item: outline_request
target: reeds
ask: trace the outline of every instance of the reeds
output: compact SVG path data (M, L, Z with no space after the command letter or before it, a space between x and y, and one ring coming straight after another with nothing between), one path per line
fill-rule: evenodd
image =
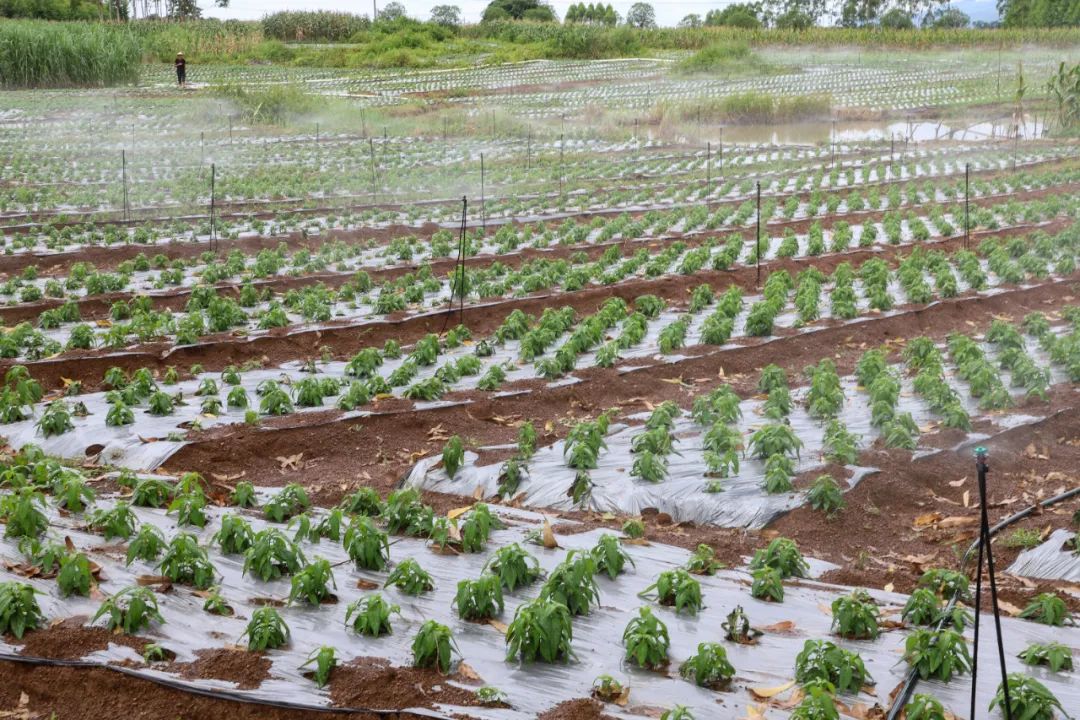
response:
M99 23L62 23L22 20L6 20L0 24L0 88L105 86L136 81L138 77L141 54L138 41L125 26Z

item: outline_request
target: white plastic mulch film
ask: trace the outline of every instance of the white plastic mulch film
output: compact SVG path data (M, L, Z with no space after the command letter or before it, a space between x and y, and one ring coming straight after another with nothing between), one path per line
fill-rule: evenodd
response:
M1022 552L1008 569L1009 574L1037 579L1052 580L1062 580L1067 582L1080 584L1080 547L1074 548L1073 543L1078 541L1078 534L1064 529L1057 529L1045 541L1036 547Z
M749 593L749 577L744 570L724 570L713 577L700 577L705 607L698 616L677 613L638 596L661 572L684 565L690 553L664 544L625 544L634 564L615 581L599 576L600 602L589 614L573 619L573 659L566 664L524 664L507 660L503 631L494 625L461 621L451 606L458 581L478 577L495 548L519 541L548 572L571 550L592 548L603 531L557 536L561 548L549 549L526 542L526 534L540 527L541 515L497 507L507 526L494 532L485 553L452 555L431 552L420 539L393 538L391 562L414 558L434 577L435 590L415 598L391 588L380 591L401 609L390 635L373 640L355 635L343 624L347 604L371 591L357 588L358 579L383 584L388 573L357 571L337 542L301 543L307 558L324 557L334 565L337 604L283 606L279 610L292 632L290 645L266 654L272 662L270 677L257 689L242 691L253 697L321 705L329 703L329 696L301 673L300 666L320 645L334 646L341 664L362 656L386 657L394 664L411 663L411 641L421 623L432 618L451 627L462 658L489 685L505 691L512 709L469 707L468 716L529 719L564 700L587 696L594 679L605 672L631 686L626 707L609 706L606 711L621 716L649 714L677 703L689 706L698 717L743 718L755 704L770 718L786 718L790 710L777 707L789 695L780 693L772 706L755 699L748 689L776 688L793 680L795 658L806 640L827 638L860 654L877 684L854 697L842 697L846 705L887 706L890 691L902 681L908 666L900 660L906 632L889 629L875 641L847 641L830 635L829 604L847 590L809 580L787 582L783 604L754 600ZM242 556L223 556L212 547L209 554L220 576L220 592L236 612L231 618L204 613L203 599L181 585L158 597L165 621L140 633L176 653L178 662L192 661L197 650L239 643L252 611L268 598L284 600L290 591L288 578L266 583L242 574ZM1024 670L1038 677L1068 709L1080 707L1080 684L1070 675L1023 667L1015 656L1031 642L1058 642L1080 646L1080 628L1053 628L1005 617L1003 627L1010 671ZM102 568L100 590L109 595L158 570L140 560L125 568L122 547L84 531L78 518L49 512L54 539L67 536ZM659 673L633 669L623 661L622 631L642 605L650 605L671 633L670 668ZM678 665L706 641L722 642L738 675L726 691L699 688L678 675ZM28 580L40 593L39 600L47 619L94 614L99 603L82 597L59 598L55 581L36 578ZM745 646L723 641L722 621L735 606L743 606L755 628L791 623L765 632L756 645ZM920 682L919 691L935 694L960 717L964 717L970 687L965 676L948 683ZM100 661L133 661L148 675L166 673L165 666L142 666L136 652L112 644L108 650L89 657ZM498 621L509 624L517 605L536 596L539 583L506 595L507 607ZM135 508L141 522L151 522L170 535L180 530L164 511ZM906 596L873 590L886 618L897 619ZM221 509L211 509L208 527L196 533L204 546L220 526ZM979 708L987 708L996 685L990 672L979 685ZM982 668L996 668L993 642L986 642L979 655ZM21 557L14 539L3 539L0 551L8 559ZM232 683L216 680L189 680L191 686L233 689ZM244 513L256 531L269 525L255 512ZM0 579L24 581L5 569L0 569ZM11 638L0 646L7 652L18 651ZM450 714L461 709L437 708Z

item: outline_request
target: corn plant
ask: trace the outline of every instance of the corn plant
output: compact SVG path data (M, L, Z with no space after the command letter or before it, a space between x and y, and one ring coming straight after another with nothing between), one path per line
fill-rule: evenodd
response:
M824 640L807 640L796 658L795 675L796 681L803 685L815 682L829 682L840 692L857 694L863 686L874 682L866 670L864 663L857 653L837 647L834 643Z
M262 651L281 647L288 643L291 634L287 625L275 609L271 607L262 607L253 611L252 616L244 632L240 637L248 637L248 651Z
M499 577L501 583L510 593L519 587L524 587L532 583L542 575L537 559L516 543L500 547L484 566L483 572L492 574Z
M175 583L190 584L199 589L206 589L212 585L216 572L204 549L199 546L196 537L188 533L178 533L171 541L158 567L160 573Z
M1026 665L1043 665L1049 667L1052 672L1070 671L1074 668L1072 656L1072 649L1068 646L1054 642L1044 644L1032 643L1022 652L1018 656Z
M857 591L849 595L838 598L832 602L832 629L840 636L852 639L873 639L877 637L880 631L878 623L878 607L865 592Z
M0 582L0 634L10 634L20 640L26 631L36 629L42 626L45 620L35 597L36 592L30 584L20 582Z
M690 656L680 667L680 675L688 679L693 679L698 686L715 689L725 686L735 676L735 669L728 660L725 649L718 643L712 642L706 642L698 644L696 653Z
M697 614L702 606L701 584L682 568L673 570L661 572L656 582L646 588L638 595L644 597L654 593L660 604L675 607L677 612L685 610L692 614Z
M1008 712L1010 717L1028 720L1052 720L1055 716L1055 709L1067 715L1059 700L1039 681L1022 673L1010 673L1007 677L1009 695ZM992 712L996 708L1001 708L1004 715L1005 703L1004 683L998 685L997 691L989 707Z
M631 619L623 633L623 641L626 651L626 659L645 669L653 669L665 666L668 662L668 650L670 646L670 638L665 624L654 616L650 608L641 606L637 617Z
M797 577L806 577L809 566L799 551L794 541L781 537L772 540L766 548L756 551L750 563L750 569L755 570L767 567L776 569L780 574L782 578Z
M574 550L570 550L563 561L553 569L540 592L540 597L553 600L566 606L573 616L588 614L592 603L599 603L599 590L595 580L596 563L591 554Z
M534 662L538 660L548 662L566 661L574 655L571 648L572 634L571 614L565 605L554 600L542 597L520 605L506 632L507 660L519 659L523 662Z
M336 584L329 561L322 558L317 558L310 563L303 567L291 577L291 587L289 597L289 604L295 603L299 598L315 606L332 597L327 584L332 584L336 590Z
M375 593L363 597L349 604L346 611L345 622L346 626L351 626L354 632L358 634L373 637L391 633L391 615L401 613L398 605L388 603L380 594Z
M314 664L315 668L312 672L312 677L318 687L323 688L329 681L331 672L338 665L334 647L322 646L314 650L300 667L302 669Z
M107 616L106 626L110 630L118 629L127 634L136 634L152 622L165 623L164 619L160 614L158 604L153 591L148 587L129 586L104 600L91 622L95 622L102 617Z
M477 580L463 580L458 583L456 596L453 604L457 606L459 615L462 619L476 621L483 621L497 616L502 613L504 606L501 579L493 574L482 574Z
M407 558L399 563L390 573L385 584L385 587L394 586L408 595L419 595L434 589L434 581L428 573L422 569L417 561L411 558Z
M414 638L412 645L413 661L413 666L421 668L433 668L444 674L449 673L454 645L452 633L449 628L432 620L427 620L421 627Z

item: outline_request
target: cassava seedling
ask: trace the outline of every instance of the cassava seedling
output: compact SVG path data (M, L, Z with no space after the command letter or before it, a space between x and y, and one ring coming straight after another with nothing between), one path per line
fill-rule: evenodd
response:
M1023 718L1027 720L1054 720L1055 710L1066 713L1060 701L1039 681L1022 673L1010 673L1007 677L1009 696L1009 715L1014 718ZM1004 716L1005 701L1004 684L1000 684L989 708L990 712L1000 707Z
M904 709L906 720L946 720L952 715L947 715L944 706L937 699L932 696L924 694L914 694L911 699Z
M878 606L864 593L857 591L849 595L838 598L832 602L832 629L842 637L853 639L873 639L877 637L880 631L878 623Z
M0 635L9 633L21 640L26 631L36 629L42 626L45 620L35 596L36 592L32 586L26 583L11 581L0 583Z
M799 551L795 542L787 538L779 537L773 539L766 548L756 551L750 563L750 569L755 570L767 567L776 569L780 574L782 578L799 577L805 577L810 567Z
M378 592L363 597L349 604L346 611L345 620L346 626L351 626L355 633L372 637L378 637L391 632L391 624L390 619L392 614L400 614L399 606L388 603Z
M663 605L675 607L677 612L685 610L691 614L697 614L702 606L701 584L682 568L661 572L656 582L646 588L639 596L647 596L654 593L658 602Z
M456 596L453 604L457 606L458 614L462 619L474 621L482 621L498 616L504 610L504 603L500 578L492 574L483 574L475 580L463 580L458 583Z
M634 566L633 558L624 550L616 537L608 534L603 534L590 552L595 562L597 572L606 573L612 581L623 572L627 562Z
M619 681L611 676L606 674L602 674L595 679L592 685L591 692L592 696L604 702L615 702L621 699L628 693L628 689Z
M754 639L763 633L751 627L749 619L745 612L741 606L736 606L727 616L721 627L725 630L725 639L740 644L750 644L754 642Z
M414 638L412 645L413 661L414 667L425 668L433 668L444 674L449 673L454 647L453 637L449 628L432 620L427 620L421 627Z
M289 597L289 604L295 603L299 599L316 606L331 597L328 585L332 585L336 590L336 584L329 561L322 558L316 558L293 575L291 579L291 587Z
M1032 643L1022 652L1018 656L1026 665L1040 665L1047 666L1052 672L1070 671L1074 669L1072 654L1072 649L1068 646L1054 642L1044 644Z
M719 643L707 642L698 644L696 653L689 657L680 667L680 673L684 678L691 679L699 686L713 688L723 687L735 676L735 669L728 660L724 649Z
M712 576L720 569L724 567L723 563L716 559L715 551L708 544L699 544L694 552L688 560L686 565L686 569L690 574Z
M308 658L300 667L301 669L314 665L314 670L310 673L318 688L323 688L329 681L331 673L338 663L335 650L332 646L322 646L312 651Z
M1073 624L1073 620L1063 600L1052 593L1043 593L1038 595L1024 608L1019 617L1043 624L1054 626L1062 626L1068 624Z
M501 547L497 550L484 567L483 573L489 572L499 577L502 584L508 592L512 592L519 587L524 587L531 584L542 575L537 559L516 543Z
M410 557L399 563L390 573L385 584L386 587L394 586L407 595L420 595L434 589L434 582L431 576L421 568L418 562Z
M276 528L266 528L253 536L251 544L245 552L243 574L250 572L256 577L265 582L298 572L305 563L303 554L296 544Z
M118 628L127 634L136 634L153 622L164 623L154 592L149 587L129 586L104 600L91 622L95 622L103 616L107 616L107 628L112 631Z
M866 671L864 663L858 654L838 647L834 643L824 640L807 640L796 658L795 678L798 683L805 685L815 682L829 682L840 692L857 694L863 686L875 683Z
M126 564L129 565L137 559L147 562L152 562L160 556L166 545L166 541L162 532L150 523L145 523L140 526L138 531L130 541L126 555Z
M248 637L248 651L262 651L281 647L288 643L291 634L289 628L276 610L271 607L262 607L253 611L251 618L244 633L241 637Z
M564 604L542 597L520 605L506 632L507 660L519 659L523 662L542 661L548 663L567 660L573 656L571 647L572 635L572 626L570 613Z
M665 624L654 616L650 608L641 607L637 616L630 621L624 631L623 641L626 651L626 659L645 669L655 669L665 666L668 662L668 650L670 646L670 638Z
M553 600L566 606L573 616L588 614L592 603L599 603L599 590L595 580L596 564L591 555L585 552L570 550L563 561L552 570L540 593L540 597Z

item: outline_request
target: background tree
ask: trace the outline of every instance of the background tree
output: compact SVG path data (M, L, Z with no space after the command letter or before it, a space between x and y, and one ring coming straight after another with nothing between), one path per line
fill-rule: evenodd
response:
M927 12L923 19L922 23L923 27L941 28L948 29L956 29L968 27L971 21L970 17L965 13L959 9L952 6L946 6Z
M899 8L893 8L884 13L881 17L880 24L881 28L894 29L909 29L914 28L914 23L910 14Z
M702 18L699 14L692 13L687 15L678 23L677 27L682 28L700 28L704 25Z
M442 26L452 28L458 28L461 24L461 9L455 5L436 5L431 10L431 21Z
M530 20L544 22L553 22L558 20L553 9L548 5L537 0L492 0L492 2L486 7L481 20L487 22L498 20L514 19L519 20Z
M379 10L377 20L381 22L392 22L400 19L406 17L406 7L400 2L394 0L389 2Z
M656 24L654 8L650 4L642 2L636 2L630 8L627 14L626 21L627 25L638 28L655 28Z
M858 27L874 23L878 20L881 13L885 8L887 0L843 0L840 9L838 24L843 27Z
M725 26L752 29L760 28L763 24L760 17L761 7L756 3L734 3L721 9L714 9L707 12L704 22L706 26Z
M1003 25L1007 27L1073 27L1080 26L1080 3L1075 0L998 0L997 6Z

